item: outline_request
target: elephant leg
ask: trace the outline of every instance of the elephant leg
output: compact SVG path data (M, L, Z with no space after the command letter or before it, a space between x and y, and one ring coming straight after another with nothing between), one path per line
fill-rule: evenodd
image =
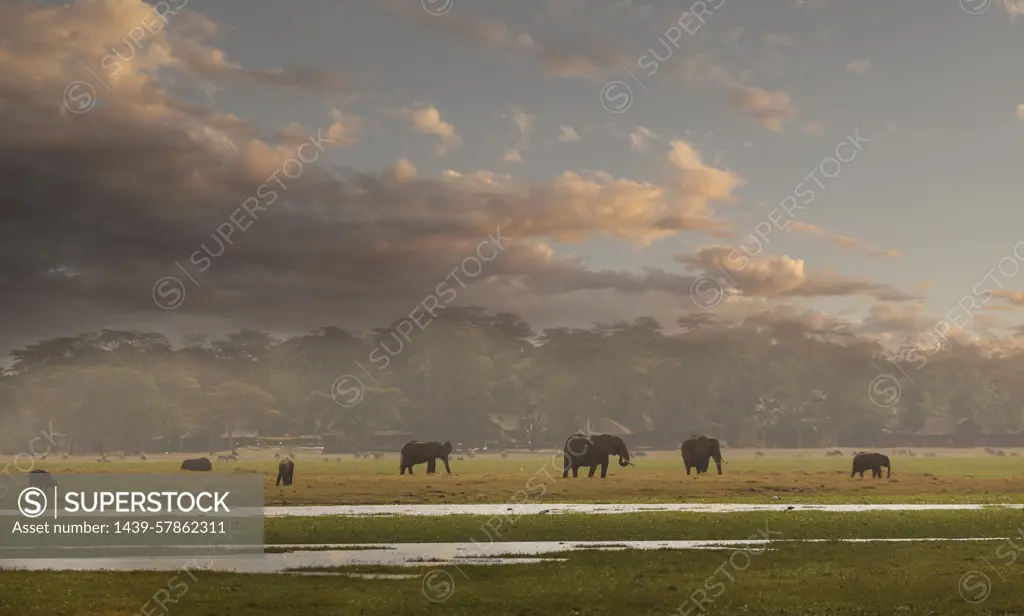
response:
M601 466L601 478L606 478L608 467L608 463L606 460Z
M447 474L451 474L451 472L449 464L447 459L445 459L443 460L446 470Z
M574 478L578 478L578 471L579 467L574 465L572 468L572 474Z
M588 479L589 478L593 478L595 474L597 468L596 464L589 467Z
M688 465L686 465L686 474L689 476L691 473L691 467Z

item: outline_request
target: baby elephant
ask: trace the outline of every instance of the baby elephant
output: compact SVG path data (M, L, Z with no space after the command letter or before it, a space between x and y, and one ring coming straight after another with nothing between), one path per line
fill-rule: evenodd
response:
M873 478L881 478L881 468L886 466L887 472L886 478L889 478L891 474L891 466L889 457L879 453L858 453L853 459L853 468L851 473L851 477L859 473L862 478L866 470L871 470Z

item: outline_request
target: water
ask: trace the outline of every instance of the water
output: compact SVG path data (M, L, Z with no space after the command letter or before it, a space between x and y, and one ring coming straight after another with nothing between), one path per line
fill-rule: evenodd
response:
M599 515L645 512L740 513L744 512L803 511L840 512L957 510L1006 509L1024 509L1024 504L839 504L821 505L817 504L681 503L651 504L583 504L508 503L502 504L317 505L264 507L262 512L265 517L302 517L345 516L350 517L385 516L501 515L511 513L529 515L552 515L578 513ZM217 515L234 517L260 514L259 509L237 508ZM109 512L90 514L90 517L123 517L123 513ZM2 510L0 516L22 516L18 511Z
M698 504L694 503L654 504L553 504L533 503L515 504L502 504L402 505L326 505L266 507L264 515L268 517L296 516L307 517L330 516L429 516L462 515L543 514L552 515L572 513L599 514L617 514L641 512L671 512L726 513L780 511L792 510L800 511L849 512L884 511L973 510L993 508L1024 509L1024 504L996 505L966 504L840 504L826 505L804 504L746 504L722 503Z
M277 573L287 574L306 573L301 569L381 565L397 567L448 566L481 566L566 561L545 556L585 549L612 551L629 549L644 550L670 549L675 550L730 550L742 547L759 550L767 548L768 543L775 544L771 549L784 549L786 544L834 541L843 543L939 541L996 541L990 538L853 539L836 540L826 539L796 540L698 540L676 541L635 541L507 542L484 545L469 543L417 543L382 545L351 544L301 545L284 545L275 547L295 548L294 552L268 554L245 557L223 557L199 561L202 567L191 566L191 570L268 574ZM155 556L155 558L81 559L40 559L0 560L0 569L91 571L179 571L192 559ZM345 574L364 576L373 575L380 579L395 579L380 576L402 574Z

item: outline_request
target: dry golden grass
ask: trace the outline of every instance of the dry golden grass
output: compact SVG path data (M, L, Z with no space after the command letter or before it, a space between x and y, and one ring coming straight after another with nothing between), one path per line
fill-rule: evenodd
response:
M611 463L607 479L588 479L584 468L577 479L561 477L560 453L512 453L506 458L493 454L451 462L452 474L425 475L425 465L417 466L415 475L400 476L396 453L379 460L356 459L351 455L297 454L295 483L287 488L274 486L277 462L270 452L242 451L240 462L214 462L214 473L255 472L263 473L267 505L334 504L504 503L520 490L530 494L530 502L651 503L692 502L766 502L770 496L780 496L787 502L859 503L864 502L965 502L988 503L1024 502L1024 457L1009 449L1004 457L993 457L981 450L915 450L917 457L892 456L893 472L891 479L850 478L851 450L844 450L844 457L824 457L825 450L765 451L763 457L754 457L754 450L727 450L723 473L687 477L678 451L652 452L645 458L634 458L637 466L621 468ZM190 456L175 455L97 463L95 459L37 460L35 466L52 472L127 473L179 473L180 460Z

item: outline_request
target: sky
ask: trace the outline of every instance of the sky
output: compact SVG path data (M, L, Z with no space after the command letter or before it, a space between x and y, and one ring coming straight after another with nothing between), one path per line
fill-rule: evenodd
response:
M632 0L310 0L294 5L263 0L82 0L0 2L0 353L42 339L108 327L160 330L173 338L252 327L290 336L330 324L359 329L388 325L428 302L477 305L520 314L538 329L653 316L669 328L692 312L714 312L724 319L790 319L893 341L917 335L946 319L965 340L1015 346L1023 303L1024 216L1018 167L1024 156L1024 0L711 0L693 3Z

